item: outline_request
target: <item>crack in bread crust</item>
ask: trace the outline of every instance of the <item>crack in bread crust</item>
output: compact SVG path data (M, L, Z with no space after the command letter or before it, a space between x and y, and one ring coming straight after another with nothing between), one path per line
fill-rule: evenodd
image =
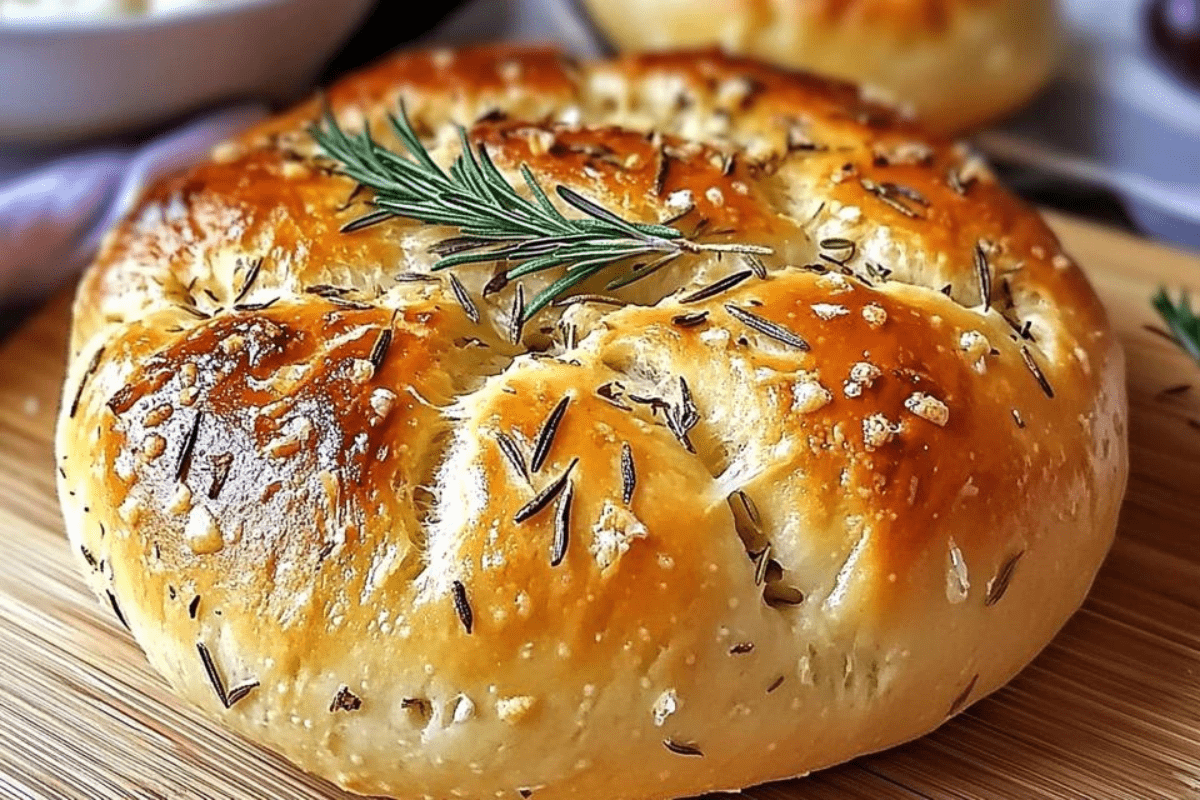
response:
M515 186L520 164L638 222L674 221L689 237L769 245L762 276L738 257L691 253L628 287L605 293L604 278L578 287L585 301L545 308L510 342L513 285L486 292L497 266L483 263L433 275L430 247L455 232L399 218L344 234L343 225L369 211L370 197L320 159L305 131L320 109L315 99L217 149L212 161L159 183L109 238L79 289L58 443L64 511L73 546L86 554L92 586L118 604L151 661L179 691L232 726L347 788L375 794L482 795L536 788L540 797L676 796L790 776L913 737L939 724L970 682L972 701L999 686L1039 650L1080 601L1110 541L1126 469L1122 357L1095 294L1042 221L1005 191L977 159L843 85L708 52L646 56L580 65L549 50L486 49L405 53L331 88L326 99L341 125L387 137L384 118L402 99L435 159L446 165L459 151L451 123L465 124ZM549 272L520 279L529 297L556 277ZM237 695L213 696L213 670ZM700 749L684 759L664 739ZM645 777L614 766L645 764Z

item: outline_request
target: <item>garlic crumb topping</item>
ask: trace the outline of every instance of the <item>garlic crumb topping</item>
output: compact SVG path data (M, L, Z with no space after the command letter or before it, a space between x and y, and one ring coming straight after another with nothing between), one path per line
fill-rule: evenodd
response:
M890 421L885 415L877 413L864 418L862 423L864 444L869 451L881 447L891 441L897 431L897 426Z
M812 305L812 310L820 319L828 321L837 317L849 314L849 310L844 306L836 304L818 303Z
M666 205L673 209L684 209L689 208L694 205L694 198L693 194L690 190L682 189L670 193L666 199Z
M160 425L172 416L174 410L173 406L166 404L162 404L148 412L143 422L144 428L153 428Z
M156 459L165 451L166 445L166 441L161 435L155 434L151 434L144 439L142 445L142 456L147 461L152 461Z
M966 360L971 363L974 369L982 375L986 370L986 364L984 358L990 351L991 347L989 340L981 332L974 330L961 332L959 339L959 346Z
M829 272L818 277L817 284L822 288L829 290L834 294L839 294L852 291L853 287L847 279L840 274L833 272Z
M536 704L536 698L527 695L499 698L496 703L497 715L505 722L511 724L517 723L528 716Z
M961 603L967 599L969 593L970 585L967 568L962 554L952 538L949 543L949 564L947 572L946 595L949 602L953 604Z
M270 441L266 448L267 453L273 457L285 458L295 454L309 441L313 434L314 429L312 423L307 417L299 416L289 420L283 425L279 435Z
M629 510L606 500L599 518L592 529L593 539L588 549L601 570L606 569L618 560L630 547L634 540L647 538L648 532L646 528Z
M395 393L388 389L382 387L378 387L372 391L369 400L370 406L376 417L380 420L387 417L393 407L396 397Z
M870 362L862 361L854 364L851 368L848 380L844 382L843 389L845 396L849 398L855 398L860 397L864 388L870 388L874 382L881 374L881 370Z
M191 510L192 504L192 492L186 484L180 481L167 506L168 513L181 515L186 513Z
M375 370L374 366L369 360L356 358L349 361L348 370L350 380L356 384L364 384L374 376Z
M676 690L672 688L662 692L652 706L652 714L655 725L661 727L671 715L675 713L679 704Z
M214 553L222 549L224 542L216 520L206 507L199 505L192 509L185 527L184 536L191 551L198 555Z
M905 408L912 413L943 428L947 424L949 417L948 407L940 400L923 392L913 392L904 402Z
M452 716L453 723L462 723L474 717L475 713L475 705L473 701L464 694L460 694L456 699Z
M861 313L863 318L871 327L876 328L881 327L887 320L888 316L886 310L881 306L875 303L869 303L862 308Z
M814 378L806 375L793 386L793 397L792 410L798 413L811 413L827 405L832 399L832 394Z

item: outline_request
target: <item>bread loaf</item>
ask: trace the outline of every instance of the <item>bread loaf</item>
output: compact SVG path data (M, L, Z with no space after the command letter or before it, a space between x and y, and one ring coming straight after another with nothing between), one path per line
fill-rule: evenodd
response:
M732 52L865 83L914 108L930 128L942 132L964 131L1004 116L1023 104L1044 84L1056 65L1062 34L1054 0L708 0L700 5L690 0L583 0L582 5L600 33L621 49L638 51L718 45Z
M218 148L209 162L157 184L108 238L78 289L57 445L63 518L88 579L177 692L228 727L356 793L403 797L669 798L796 776L922 735L1002 685L1038 653L1081 602L1112 539L1128 467L1122 354L1095 292L1039 216L1008 193L967 149L939 140L848 86L711 52L670 53L579 64L549 49L491 48L401 53ZM670 224L694 241L770 248L761 257L697 248L622 289L604 288L635 265L621 262L516 326L512 310L562 275L561 267L497 285L495 262L429 271L457 229L396 216L348 226L376 209L308 133L326 103L339 124L403 153L386 120L401 104L434 160L443 167L461 154L456 122L521 193L523 164L566 216L580 216L551 189L563 186L629 221Z

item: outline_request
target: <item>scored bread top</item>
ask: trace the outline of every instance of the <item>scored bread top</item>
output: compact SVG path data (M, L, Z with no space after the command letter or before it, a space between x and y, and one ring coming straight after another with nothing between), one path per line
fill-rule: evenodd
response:
M79 290L58 443L65 520L94 587L117 608L155 665L179 691L239 731L354 791L424 796L663 797L737 787L807 771L919 735L1004 682L1038 651L1079 603L1111 539L1126 470L1122 358L1096 295L1037 214L1009 195L978 159L843 85L706 51L577 63L549 49L488 48L399 54L216 149L212 161L157 184L109 237ZM694 240L769 246L761 265L735 253L690 253L624 290L603 290L618 268L577 289L585 297L512 324L516 283L485 294L495 263L430 274L432 247L456 231L400 218L345 233L341 228L371 212L370 197L321 156L307 131L326 102L340 123L399 149L384 120L401 102L435 160L446 166L460 151L453 123L463 124L516 187L524 163L545 187L563 185L634 222L669 221ZM552 271L520 279L529 297L558 277Z

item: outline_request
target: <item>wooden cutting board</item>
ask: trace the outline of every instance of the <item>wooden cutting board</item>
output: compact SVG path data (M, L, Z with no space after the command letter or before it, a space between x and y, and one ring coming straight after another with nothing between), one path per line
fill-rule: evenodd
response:
M748 795L773 800L960 798L1134 800L1200 798L1200 368L1145 325L1157 323L1148 299L1160 283L1200 290L1200 256L1181 253L1056 214L1051 221L1079 261L1086 265L1122 336L1129 360L1132 474L1116 544L1083 608L1042 655L1010 685L920 741L797 781L755 788ZM53 481L52 430L66 350L69 299L64 294L0 347L0 797L45 798L272 800L351 797L224 731L173 699L163 681L151 672L130 636L84 587L64 538ZM1164 390L1190 382L1196 387L1171 393Z

